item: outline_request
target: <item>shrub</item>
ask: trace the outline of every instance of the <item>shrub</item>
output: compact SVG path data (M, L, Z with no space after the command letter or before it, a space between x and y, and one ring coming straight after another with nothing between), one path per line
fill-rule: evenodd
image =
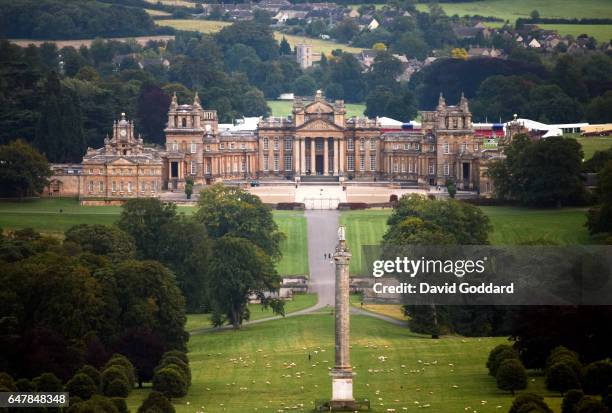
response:
M612 382L612 363L608 360L601 360L588 364L583 371L583 388L586 394L598 395L603 393Z
M555 364L561 362L563 362L570 366L575 372L577 377L579 378L582 367L581 363L580 363L578 354L575 352L570 350L563 346L558 346L552 350L549 356L546 361L545 366L545 372Z
M576 408L576 413L608 413L608 410L602 402L595 397L591 396L584 396L579 402Z
M106 397L99 395L93 395L89 400L80 402L75 404L71 403L70 407L66 411L66 413L119 413L119 412L112 400Z
M567 391L563 399L561 409L561 413L577 413L577 406L580 401L584 396L584 391L577 389L574 389Z
M181 397L186 395L187 385L183 373L177 368L165 367L156 371L153 378L153 389L162 393L168 398L175 397Z
M294 202L280 202L276 204L276 209L279 210L303 210L305 209L305 205L304 203Z
M348 202L344 203L339 203L338 205L338 209L341 210L358 210L365 209L369 206L365 203L361 202Z
M99 371L94 367L90 365L85 365L76 372L79 373L85 374L91 378L97 387L101 386L100 385L101 376Z
M2 386L12 391L16 391L16 385L14 380L11 375L5 372L0 372L0 386Z
M547 405L542 397L538 395L530 393L524 393L517 396L514 400L508 413L537 412L539 411L547 413L553 413L551 409ZM528 405L532 409L525 409Z
M121 367L124 371L128 381L130 388L133 387L136 381L136 374L135 369L133 365L128 358L123 355L119 354L114 354L109 360L106 364L104 369L112 366L116 366Z
M111 383L118 380L123 381L129 389L129 381L125 373L124 369L119 366L110 366L103 371L101 375L101 381L100 388L103 394L105 395L109 394L107 389L111 384Z
M77 372L66 384L66 391L68 391L71 397L76 396L83 400L87 400L91 398L97 391L97 387L93 380L86 374Z
M191 372L189 366L179 358L172 356L162 358L160 365L155 369L159 369L167 367L171 367L173 366L179 369L183 375L188 386L191 384Z
M31 381L25 378L21 378L15 382L16 391L21 392L35 392L36 388L35 384Z
M545 378L546 384L546 389L554 391L559 391L562 396L564 392L570 389L580 388L580 382L576 373L572 367L567 362L562 361L554 364L547 369Z
M185 363L187 364L190 362L186 353L178 350L170 350L172 351L168 351L163 354L162 359L163 360L168 357L176 357L180 359Z
M513 358L518 359L518 355L516 351L509 345L501 344L492 349L489 355L486 365L489 370L489 374L496 378L497 370L502 361Z
M63 392L63 387L62 383L59 378L52 373L44 373L39 376L33 379L36 386L37 391L42 392Z
M522 363L517 359L512 358L502 361L497 370L496 378L498 389L511 391L512 395L517 390L525 389L527 386L527 373Z
M166 397L161 393L157 391L152 391L145 399L142 404L138 409L137 413L145 413L149 411L154 409L163 413L175 413L174 407Z

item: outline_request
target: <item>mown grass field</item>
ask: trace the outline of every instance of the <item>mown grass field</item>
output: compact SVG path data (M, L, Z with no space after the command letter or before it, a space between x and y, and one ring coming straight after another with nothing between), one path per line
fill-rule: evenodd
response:
M609 42L612 38L612 25L583 25L561 24L539 24L537 25L543 29L550 30L556 30L561 36L570 35L576 37L582 34L587 34L598 40L598 42Z
M306 294L298 294L294 295L293 299L285 302L285 314L289 314L294 312L314 306L317 302L317 295L313 293ZM199 329L212 327L210 320L210 314L188 314L187 321L185 328L186 332L192 332ZM249 304L250 318L251 321L273 316L275 315L269 307L265 309L259 304Z
M491 16L496 17L513 22L520 17L528 17L534 9L539 11L541 17L552 18L612 18L612 8L609 0L584 0L580 1L570 0L482 0L478 1L461 3L450 3L440 2L439 5L445 10L446 14L451 15L457 14L461 16L466 15L474 15ZM424 11L428 11L428 4L417 4L417 9Z
M330 55L333 50L338 49L353 53L357 53L363 49L352 47L339 43L320 39L316 39L300 36L284 34L275 30L274 35L277 41L281 40L283 35L294 49L296 44L307 43L313 46L313 51ZM180 30L198 31L204 33L213 33L217 32L226 26L233 23L221 21L197 20L167 19L169 20L159 20L158 25L173 27Z
M149 3L154 4L160 3L166 5L172 6L187 7L195 7L196 3L194 2L187 1L183 0L145 0Z
M573 245L589 243L589 234L584 225L586 221L586 210L578 208L548 209L535 209L516 207L480 207L490 219L493 229L489 236L490 244L499 245L514 245L520 242L546 240L553 241L561 245ZM352 275L362 275L366 273L362 260L362 245L378 245L387 228L386 222L391 210L369 210L367 211L348 211L341 214L340 222L347 226L347 241L352 251L353 257L350 264L350 270Z
M146 12L150 15L154 17L159 16L169 16L172 14L164 11L163 11L151 9L145 9Z
M173 400L177 413L212 412L227 413L301 411L312 411L314 399L329 399L332 390L329 370L334 364L334 317L326 310L318 314L306 315L249 326L240 331L224 331L191 336L189 343L189 355L193 382L187 397ZM419 410L420 406L437 413L454 413L467 410L481 413L506 412L513 397L508 393L497 390L494 379L487 374L485 363L489 351L496 345L505 342L505 338L477 338L445 337L435 340L412 333L407 329L364 316L352 316L351 321L351 361L356 373L354 380L354 395L359 398L370 398L373 412L384 412L393 408L398 412ZM128 407L134 412L150 389L133 390L128 399ZM530 379L529 390L545 394L541 378ZM552 395L548 402L558 410L560 398Z
M81 224L99 224L110 225L116 222L122 209L118 206L81 206L76 199L66 199L42 199L19 202L0 201L0 228L7 230L27 228L33 228L42 233L60 237L64 231L74 225ZM306 229L306 222L303 213L292 211L273 211L274 218L279 228L288 237L280 244L283 257L276 267L281 275L308 274L308 267ZM178 212L189 215L195 211L195 207L178 206Z
M584 153L584 160L590 159L593 155L595 151L603 151L612 148L612 137L581 137L577 135L566 135L572 137L573 137L582 145L582 149Z
M268 99L267 103L271 110L273 116L287 116L291 114L293 102L291 101L269 100ZM348 117L357 116L355 117L364 116L365 104L345 104L346 112L347 112L346 116Z

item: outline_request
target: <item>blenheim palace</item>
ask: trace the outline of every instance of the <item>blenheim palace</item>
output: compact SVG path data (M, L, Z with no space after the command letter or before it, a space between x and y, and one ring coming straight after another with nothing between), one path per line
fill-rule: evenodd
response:
M161 191L182 191L187 181L192 180L195 185L206 185L217 181L276 180L335 182L385 181L417 186L444 185L448 178L454 179L460 189L485 191L484 163L498 152L486 150L486 138L475 134L467 99L462 96L457 105L447 105L441 95L436 111L421 111L421 127L415 128L410 125L386 126L378 119L347 117L343 101L328 102L319 91L311 101L294 98L292 116L256 119L252 125L219 125L216 111L203 109L197 95L192 104L179 104L175 95L169 106L165 148L150 147L134 134L134 124L123 115L113 124L112 137L107 137L102 148L88 149L81 164L71 171L69 165L53 165L55 175L48 194L74 192L83 200L114 201L126 198L158 196Z

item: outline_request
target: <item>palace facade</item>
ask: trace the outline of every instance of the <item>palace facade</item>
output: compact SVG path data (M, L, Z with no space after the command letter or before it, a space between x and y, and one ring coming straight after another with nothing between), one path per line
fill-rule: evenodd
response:
M165 148L146 147L141 137L134 136L134 124L123 115L113 126L113 134L105 140L105 147L87 150L82 163L83 182L79 186L79 197L106 200L118 200L131 197L158 196L161 190L182 190L189 179L197 185L206 185L218 181L284 179L330 181L393 181L415 186L444 185L448 179L454 180L460 189L485 191L486 177L482 174L488 160L499 156L498 148L485 145L486 138L475 134L467 99L463 95L457 105L447 105L441 95L435 111L421 111L421 125L408 124L401 127L387 127L380 120L358 117L347 118L343 100L328 102L319 91L309 102L299 97L294 99L292 114L286 117L271 117L259 119L253 127L229 127L219 124L216 111L203 109L197 95L192 104L179 104L175 95L169 106Z

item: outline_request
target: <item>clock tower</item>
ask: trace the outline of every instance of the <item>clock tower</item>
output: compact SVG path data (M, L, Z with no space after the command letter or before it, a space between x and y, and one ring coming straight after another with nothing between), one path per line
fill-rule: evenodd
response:
M108 136L105 140L105 147L109 153L114 153L121 156L136 155L142 152L143 141L140 137L136 137L134 133L134 125L133 121L127 121L125 113L122 113L120 121L115 121L113 125L113 136L109 140Z

